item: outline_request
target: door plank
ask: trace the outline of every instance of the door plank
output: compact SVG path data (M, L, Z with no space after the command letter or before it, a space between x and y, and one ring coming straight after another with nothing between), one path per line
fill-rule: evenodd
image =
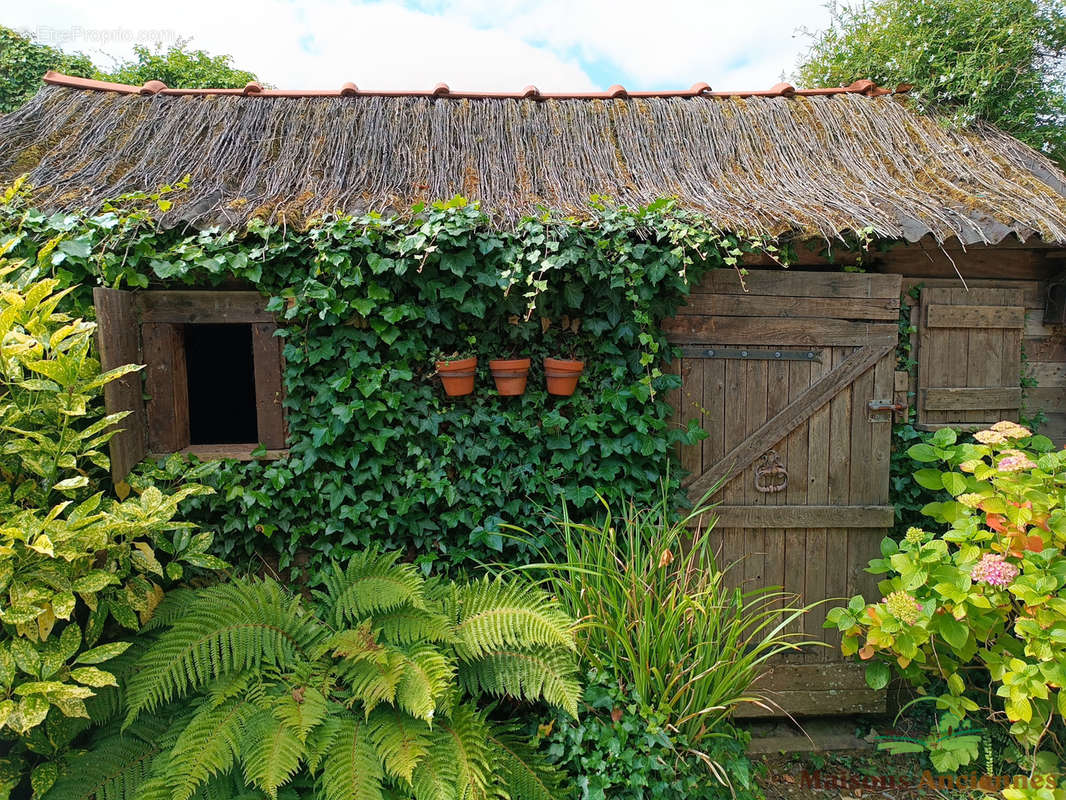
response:
M712 512L721 526L744 528L777 528L788 529L825 526L836 528L883 528L892 526L895 509L890 505L865 505L769 506L718 505Z

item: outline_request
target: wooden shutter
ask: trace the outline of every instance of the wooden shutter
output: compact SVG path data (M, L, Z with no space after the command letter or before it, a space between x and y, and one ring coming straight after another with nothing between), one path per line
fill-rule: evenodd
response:
M920 427L931 429L948 426L974 430L1003 419L1017 420L1021 402L1021 344L1025 321L1024 297L1021 289L924 288L919 297L917 422Z
M108 414L126 411L131 412L118 426L120 430L110 441L111 472L115 483L122 481L133 466L143 458L147 451L145 438L146 420L142 392L141 374L135 371L104 386L105 407ZM133 306L133 297L130 292L103 288L94 288L93 295L98 325L97 334L101 365L105 371L138 361L139 350L137 321Z

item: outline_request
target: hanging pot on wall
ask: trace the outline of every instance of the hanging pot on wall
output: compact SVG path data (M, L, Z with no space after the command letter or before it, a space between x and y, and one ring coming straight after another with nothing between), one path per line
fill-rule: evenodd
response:
M560 396L571 396L575 390L578 380L583 371L584 363L580 361L545 358L544 365L548 394Z
M500 359L490 361L489 364L498 393L502 396L518 396L524 393L526 386L528 373L531 363L529 358L504 360Z
M473 357L454 361L436 361L437 372L440 377L447 396L459 396L468 395L473 392L477 358Z

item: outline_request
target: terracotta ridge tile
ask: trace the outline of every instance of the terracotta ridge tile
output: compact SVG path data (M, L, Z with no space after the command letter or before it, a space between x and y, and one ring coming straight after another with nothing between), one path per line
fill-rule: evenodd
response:
M170 88L160 81L149 81L142 86L127 85L71 76L50 70L43 76L43 82L49 85L85 90L102 91L131 95L202 96L208 95L298 98L327 97L412 97L462 99L520 99L547 100L582 99L619 100L649 98L721 98L823 96L843 94L862 94L869 97L908 92L913 87L903 84L893 89L878 86L871 80L861 80L845 87L798 89L786 83L779 83L766 90L745 90L715 91L706 83L697 83L686 90L629 91L620 85L614 85L604 92L542 92L531 84L518 92L455 91L442 82L431 90L363 90L350 81L337 90L285 90L265 89L259 82L251 82L242 88L214 88L194 89Z

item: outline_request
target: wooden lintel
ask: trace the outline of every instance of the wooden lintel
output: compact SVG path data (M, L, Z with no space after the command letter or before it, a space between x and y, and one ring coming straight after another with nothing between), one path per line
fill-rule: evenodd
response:
M135 293L135 302L142 322L151 323L196 324L212 324L274 322L275 316L265 309L269 299L256 291L147 291Z

